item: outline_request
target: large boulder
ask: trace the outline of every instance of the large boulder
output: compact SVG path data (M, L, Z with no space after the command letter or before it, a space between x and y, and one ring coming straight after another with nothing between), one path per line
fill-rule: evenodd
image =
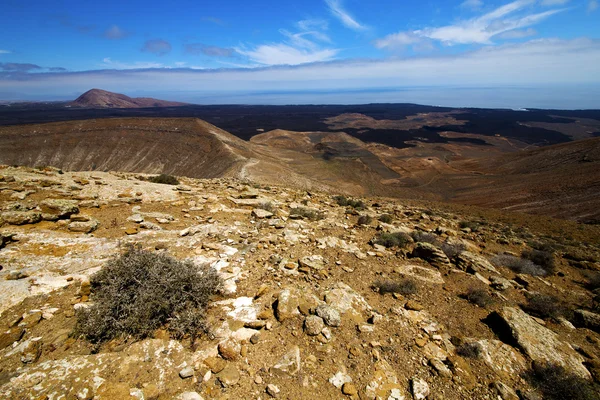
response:
M511 307L505 307L499 311L491 314L488 320L493 329L500 335L509 334L526 355L530 357L533 361L545 362L559 365L577 375L587 379L591 377L590 373L583 365L584 358L573 349L568 343L561 341L556 333L541 325L532 317L520 309Z
M577 309L574 314L576 324L583 327L593 330L600 333L600 315L586 310Z
M40 203L40 207L42 211L42 213L57 217L59 219L65 219L70 217L71 215L79 213L79 209L76 201L71 200L59 199L46 199Z
M499 273L491 263L484 257L468 251L462 251L456 258L455 262L457 267L462 270L472 273L479 272L482 270L485 270L499 274Z
M34 211L8 211L1 213L0 217L3 221L11 225L17 225L34 224L40 222L42 219L42 214L38 212Z
M417 242L411 254L411 257L420 258L427 261L432 265L440 269L446 269L451 266L449 258L446 255L441 249L430 243L422 242Z

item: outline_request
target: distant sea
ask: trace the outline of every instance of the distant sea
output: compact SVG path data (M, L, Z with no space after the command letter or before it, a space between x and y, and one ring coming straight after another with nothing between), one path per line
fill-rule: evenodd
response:
M195 93L185 92L161 94L171 100L176 100L199 104L256 104L275 105L306 104L356 104L379 103L407 103L451 107L498 108L517 109L533 108L554 109L600 109L600 85L581 85L583 86L529 87L480 87L474 88L438 87L384 88L355 90L299 91L257 92L241 93L237 92L223 93ZM161 98L159 93L151 95ZM149 95L145 91L143 95Z

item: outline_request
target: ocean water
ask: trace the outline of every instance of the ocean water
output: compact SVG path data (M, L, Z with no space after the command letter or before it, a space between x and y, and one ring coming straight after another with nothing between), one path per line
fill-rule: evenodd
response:
M532 87L479 87L475 88L447 87L383 88L360 90L314 91L240 92L196 93L188 92L168 93L168 98L199 104L253 104L278 105L301 104L356 104L379 103L410 103L450 107L498 108L519 109L533 108L554 109L600 109L600 85L596 86L584 85L580 86Z

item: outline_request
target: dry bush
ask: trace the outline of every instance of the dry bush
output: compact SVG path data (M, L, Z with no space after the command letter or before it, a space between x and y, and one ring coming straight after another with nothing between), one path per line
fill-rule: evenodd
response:
M258 210L259 209L262 209L269 212L274 213L275 213L276 209L274 205L270 202L264 202L257 205Z
M525 374L525 378L534 387L542 393L545 400L594 400L600 398L600 394L599 387L590 381L569 372L563 366L547 363L534 362L531 370Z
M439 247L441 243L438 236L434 234L425 232L417 231L412 231L411 236L415 242L423 242L432 244Z
M553 318L566 317L570 316L570 310L561 300L554 296L537 293L527 296L527 304L522 307L529 313L540 318Z
M441 250L445 253L447 257L451 260L458 256L461 253L466 250L466 246L465 245L461 243L455 244L451 244L444 242L439 245L439 246Z
M462 252L466 250L466 246L462 243L458 244L451 244L441 241L437 235L430 233L415 231L411 235L411 236L415 242L425 242L434 245L442 250L446 255L451 260L457 256Z
M334 196L333 198L339 206L348 206L361 210L365 208L365 204L362 201L358 200L349 199L344 196L338 195L339 196Z
M389 293L398 293L404 295L415 294L419 290L415 281L409 278L397 281L393 280L380 280L375 282L372 287L376 290L382 295Z
M148 178L148 181L155 183L164 184L175 185L179 185L180 183L176 177L169 175L165 174L162 174Z
M405 247L412 242L411 237L407 234L403 232L387 233L384 232L379 234L374 240L374 243L381 245L387 248L396 247Z
M552 252L544 250L534 250L524 250L521 255L525 259L529 260L535 264L543 268L548 274L552 274L556 268L556 264L554 255Z
M357 224L360 225L368 225L372 222L373 218L367 215L361 215L358 219Z
M482 351L481 347L479 343L472 342L464 343L457 347L456 351L458 355L467 358L478 358Z
M303 207L297 207L299 208L294 208L290 209L290 215L297 215L310 220L315 221L324 219L324 213L318 211Z
M119 337L131 336L137 339L148 337L158 328L167 325L175 338L182 338L189 335L193 344L199 333L205 331L205 308L211 298L221 287L221 281L216 271L208 266L199 267L189 261L179 261L167 255L147 251L138 246L130 245L125 252L111 259L106 266L91 278L93 306L78 312L74 334L85 338L93 343L100 343Z
M477 232L480 226L480 223L473 221L462 221L458 224L461 229L468 228L473 232Z
M377 219L380 221L387 224L391 224L392 223L394 219L392 215L388 214L383 214Z
M478 288L471 287L464 296L468 301L480 307L484 308L494 303L494 298L489 294L487 290Z
M506 254L498 254L491 259L492 264L497 267L506 267L512 270L517 273L521 273L536 276L541 276L546 275L546 270L540 266L528 259L525 259Z

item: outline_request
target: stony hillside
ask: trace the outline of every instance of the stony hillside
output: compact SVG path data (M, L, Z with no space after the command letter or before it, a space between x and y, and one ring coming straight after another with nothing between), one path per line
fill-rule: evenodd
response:
M71 107L94 108L141 108L164 107L173 107L186 105L186 103L168 101L151 98L132 98L128 96L99 89L91 89L80 96L69 104Z
M2 167L0 174L1 238L0 263L0 398L159 399L321 398L334 399L530 399L597 398L600 379L600 317L599 312L600 229L571 222L478 209L376 198L346 198L282 186L266 186L232 178L204 179L180 178L180 185L151 183L146 175L118 172L65 172L51 168L42 169ZM90 284L90 276L105 269L108 261L123 251L128 243L136 243L151 252L189 261L188 268L209 266L217 271L224 285L206 309L206 330L192 346L189 336L176 340L165 325L146 338L119 337L96 345L73 332L78 317L96 306L98 288Z

